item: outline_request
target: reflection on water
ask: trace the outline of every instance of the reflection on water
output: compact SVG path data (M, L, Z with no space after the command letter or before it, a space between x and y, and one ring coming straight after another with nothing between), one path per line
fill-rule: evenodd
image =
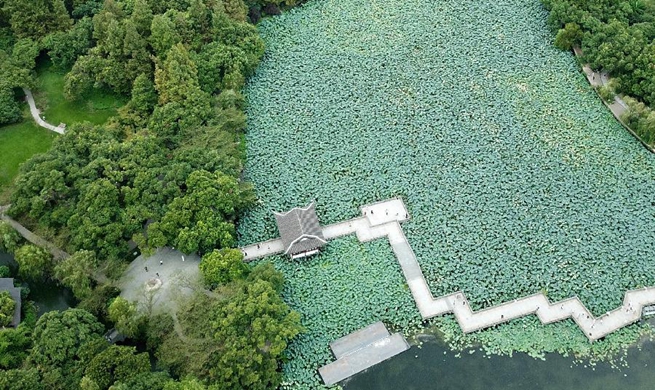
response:
M70 290L59 286L53 282L46 283L29 283L30 292L28 300L34 301L38 308L38 317L49 311L58 310L66 310L67 308L75 306L76 302L75 298ZM8 265L15 270L16 265L12 255L0 252L0 265Z
M36 284L29 284L30 290L29 300L34 301L38 309L38 316L50 311L57 310L62 311L75 306L76 301L72 293L69 289L63 288L52 282L48 283Z
M626 359L630 368L612 369L609 364L597 364L594 368L581 364L575 365L572 358L567 358L557 354L548 354L545 361L534 359L525 354L516 354L512 357L500 356L487 356L478 350L472 353L462 352L459 358L451 351L436 342L423 343L420 349L415 347L360 374L343 383L344 390L430 390L434 389L449 390L584 390L651 390L655 388L655 344L649 342L640 350L630 350Z

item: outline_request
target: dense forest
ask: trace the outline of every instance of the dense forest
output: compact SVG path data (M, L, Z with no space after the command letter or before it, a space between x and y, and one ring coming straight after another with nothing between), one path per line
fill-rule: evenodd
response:
M655 144L655 112L648 107L655 105L655 0L645 0L617 1L613 0L542 0L549 12L548 23L556 33L555 45L563 49L568 50L575 46L581 47L584 54L583 58L593 69L607 71L615 81L616 92L626 94L637 100L628 99L631 109L624 119L648 144Z
M209 389L276 388L282 378L278 366L287 342L300 332L299 317L280 298L283 276L268 264L252 268L243 264L241 252L228 249L236 244L234 224L240 212L255 200L251 187L240 180L244 155L243 132L245 127L244 100L240 90L263 56L264 46L253 23L263 15L279 13L280 2L229 0L0 0L0 124L21 120L20 88L36 85L35 64L46 60L65 75L65 98L81 103L93 89L106 89L130 99L106 125L96 126L86 123L70 126L47 153L35 156L21 167L9 213L74 255L62 261L54 261L47 251L24 242L9 225L0 222L0 250L14 254L19 270L2 273L32 284L51 278L71 289L80 303L75 309L48 313L38 318L31 304L24 305L24 319L17 329L0 329L0 389ZM119 290L99 281L98 274L119 275L131 244L147 254L162 246L174 246L184 252L205 254L200 269L211 295L202 290L188 302L179 321L168 315L151 316L118 296ZM113 326L130 338L126 345L109 345L102 334Z

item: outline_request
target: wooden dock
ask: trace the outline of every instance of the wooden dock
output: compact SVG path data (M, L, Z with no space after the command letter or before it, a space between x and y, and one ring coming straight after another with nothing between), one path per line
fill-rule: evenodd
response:
M359 330L330 343L330 347L337 360L318 369L325 385L333 385L381 362L409 349L408 343L400 333L390 334L382 322L378 322Z

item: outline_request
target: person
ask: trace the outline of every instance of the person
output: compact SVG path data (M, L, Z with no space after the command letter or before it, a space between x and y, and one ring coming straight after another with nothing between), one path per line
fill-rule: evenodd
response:
M156 273L156 276L159 277L159 273Z
M182 257L182 260L184 263L185 259L184 255L180 256Z
M148 272L148 268L146 265L144 268L146 272Z
M160 260L160 265L163 265L163 260Z

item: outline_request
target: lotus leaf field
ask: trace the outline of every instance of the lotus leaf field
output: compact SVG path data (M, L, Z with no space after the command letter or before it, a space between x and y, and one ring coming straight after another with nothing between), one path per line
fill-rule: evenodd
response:
M254 183L260 203L243 216L239 228L241 245L277 237L272 210L281 211L316 200L319 219L324 225L357 216L361 205L401 195L413 218L402 226L435 296L463 290L476 310L543 290L552 301L577 295L597 316L620 305L625 290L655 284L655 158L618 124L587 83L572 55L555 49L546 22L547 13L537 0L457 1L313 0L280 16L264 20L259 27L268 47L263 62L247 86L248 119L246 179ZM285 370L286 387L315 388L319 382L316 369L331 360L328 342L380 319L392 327L410 333L423 325L388 243L383 241L361 244L352 236L331 242L323 254L300 262L277 257L271 259L286 275L285 299L302 314L307 332L291 344ZM643 325L630 326L591 346L571 320L543 327L535 318L525 318L464 337L451 316L430 321L455 345L481 341L490 351L510 353L514 350L572 352L582 356L608 355L637 339Z

